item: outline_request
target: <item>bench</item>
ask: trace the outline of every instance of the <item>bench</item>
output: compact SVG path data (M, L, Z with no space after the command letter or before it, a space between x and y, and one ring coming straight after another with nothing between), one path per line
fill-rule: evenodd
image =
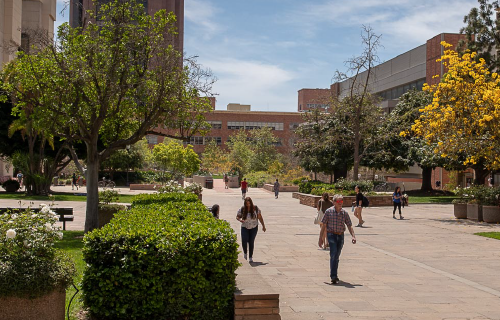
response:
M69 221L74 221L73 210L73 208L69 207L56 207L50 209L55 212L59 217L59 222L63 222L63 230L66 230L66 222ZM27 208L8 207L4 208L0 208L0 213L4 213L8 211L17 212L23 212L29 209ZM38 212L42 209L38 208L30 208L33 212Z

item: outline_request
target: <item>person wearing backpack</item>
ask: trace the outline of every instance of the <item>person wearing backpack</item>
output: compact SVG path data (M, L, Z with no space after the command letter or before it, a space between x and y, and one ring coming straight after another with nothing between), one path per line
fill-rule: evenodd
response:
M356 198L356 200L354 206L354 215L359 221L358 225L355 227L362 227L365 221L362 218L362 211L364 199L365 198L361 192L359 186L355 186Z

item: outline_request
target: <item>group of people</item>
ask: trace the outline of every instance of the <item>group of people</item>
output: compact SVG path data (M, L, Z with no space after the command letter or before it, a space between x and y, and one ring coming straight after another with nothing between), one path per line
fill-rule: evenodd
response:
M246 180L246 178L244 178L242 182L241 180L241 184L242 200L245 200L246 196L246 194L248 191L248 183ZM278 199L279 195L280 188L280 184L278 179L277 178L273 186L273 191L275 195L275 199ZM227 184L226 182L226 186L227 188Z

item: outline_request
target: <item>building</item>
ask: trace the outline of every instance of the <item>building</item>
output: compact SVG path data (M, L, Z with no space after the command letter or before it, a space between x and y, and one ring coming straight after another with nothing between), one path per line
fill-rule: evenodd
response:
M318 88L314 89L302 89L298 91L298 111L303 112L314 109L318 109L325 110L329 108L330 101L332 97L332 93L330 89L321 89Z
M16 53L20 48L27 49L30 45L29 31L43 31L44 34L50 37L54 36L54 22L56 19L56 0L0 0L0 68L5 64L14 59ZM8 177L12 177L14 173L12 169L8 170L5 162L0 161L0 180L4 180Z
M48 36L53 36L54 32L54 22L56 19L56 0L0 0L0 66L14 59L15 55L19 48L25 45L29 46L29 39L27 33L28 30L45 30Z
M176 28L177 34L174 38L175 47L179 52L183 53L184 31L184 0L142 0L146 11L151 15L153 15L158 11L165 8L167 12L173 12L176 16ZM72 27L80 27L86 18L85 12L90 9L95 10L96 8L94 4L95 3L109 2L111 0L70 0L70 15L69 22Z
M433 84L437 83L446 70L442 63L436 61L444 53L440 42L445 41L456 47L459 41L465 35L458 34L442 33L431 38L423 44L379 65L372 69L372 79L369 83L369 91L377 95L382 99L381 106L385 112L390 112L394 109L402 95L412 89L422 90L424 83ZM351 87L353 80L348 78L347 80L331 84L330 89L299 89L298 102L299 111L309 110L308 106L316 107L319 96L328 94L335 98L341 98ZM387 181L397 183L405 182L408 189L420 187L421 181L421 169L417 166L413 166L407 173L386 177ZM442 168L436 168L432 175L433 188L439 184L442 189L450 180L448 172ZM459 173L457 179L462 186L466 186L468 181L473 181L473 170L467 170ZM359 74L358 79L360 83L365 81L367 72ZM495 182L500 179L495 178Z
M242 129L247 131L264 127L269 127L273 129L273 133L279 140L276 144L278 152L285 154L292 150L295 142L294 131L303 120L301 114L297 112L281 112L251 111L251 105L232 104L227 105L227 110L216 110L205 114L205 119L211 126L210 131L204 136L198 135L190 137L190 141L185 143L193 145L194 151L199 154L203 153L205 146L209 141L214 140L223 148L226 149L226 142L230 140L230 136ZM152 146L163 141L164 137L157 135L147 135L148 143Z

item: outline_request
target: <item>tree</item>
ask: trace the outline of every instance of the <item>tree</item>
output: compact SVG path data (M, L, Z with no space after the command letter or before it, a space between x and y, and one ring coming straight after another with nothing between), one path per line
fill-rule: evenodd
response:
M218 146L215 140L211 140L205 147L204 151L201 156L202 160L202 167L210 172L215 173L228 172L231 168L231 164L229 160L229 156L228 152L224 151L220 146Z
M101 167L111 171L112 173L118 170L127 171L127 183L128 181L128 174L130 170L132 170L145 167L148 159L151 152L148 146L148 143L146 139L143 139L132 145L128 146L124 149L119 149L112 153L110 157L102 162Z
M99 24L88 22L81 28L72 28L66 23L61 26L58 33L58 43L48 42L45 48L29 54L22 54L5 68L6 88L14 99L18 112L31 106L34 111L32 118L37 128L47 128L53 135L65 140L70 145L77 141L83 141L86 149L87 208L85 231L89 231L97 227L98 183L98 172L100 164L114 152L140 140L158 126L165 136L182 137L191 136L206 124L201 114L211 109L206 100L197 97L209 92L213 81L193 60L186 59L183 67L181 54L174 49L172 37L174 16L162 10L155 13L154 17L147 15L142 5L132 1L116 0L99 7ZM76 154L72 152L75 164L79 165ZM91 20L97 17L94 13L89 13Z
M176 140L170 139L154 146L151 156L155 164L163 170L163 172L169 171L172 175L174 179L178 179L184 176L188 176L199 170L200 168L201 161L191 145L184 146Z
M463 164L474 168L476 175L476 184L483 184L489 169L500 169L500 142L498 138L500 134L500 80L497 74L489 72L484 59L475 62L476 53L467 53L461 56L453 50L446 50L440 60L448 71L442 78L440 83L432 86L425 86L424 90L431 92L433 96L432 102L423 108L421 116L416 121L412 129L417 135L422 137L430 144L434 144L434 152L444 157L449 157L455 160L465 157ZM451 46L442 41L442 45L446 48Z
M363 26L363 30L361 36L364 49L363 53L359 56L348 59L345 63L347 66L347 74L337 71L335 77L336 81L350 81L348 91L340 93L340 99L333 102L332 113L335 117L346 120L348 122L337 122L344 125L346 130L341 129L341 131L346 131L347 135L338 136L334 135L329 136L333 142L343 140L347 143L347 138L350 139L352 134L353 152L353 180L358 180L359 167L363 156L363 145L366 149L368 144L377 140L369 141L378 125L381 123L381 109L377 105L377 98L369 93L369 86L373 77L373 68L379 61L378 57L376 53L380 43L380 35L375 34L371 27Z
M229 141L226 143L228 147L229 151L229 160L233 165L233 169L239 172L239 178L243 177L246 173L250 171L250 166L251 158L255 156L254 152L249 143L247 134L244 130L240 130L233 135L231 135Z
M250 133L250 137L251 147L253 150L253 155L250 159L250 163L251 171L266 171L271 165L274 161L278 160L278 153L276 148L276 144L280 141L272 132L272 129L269 127L263 127L261 128L252 130Z
M498 71L500 66L500 56L496 53L500 45L500 35L498 31L500 28L500 16L495 12L499 7L498 1L478 0L479 8L472 8L469 13L463 20L466 26L460 29L460 33L465 34L466 38L459 41L458 50L463 55L467 50L477 53L474 58L477 63L480 59L485 59L485 65L491 72Z

